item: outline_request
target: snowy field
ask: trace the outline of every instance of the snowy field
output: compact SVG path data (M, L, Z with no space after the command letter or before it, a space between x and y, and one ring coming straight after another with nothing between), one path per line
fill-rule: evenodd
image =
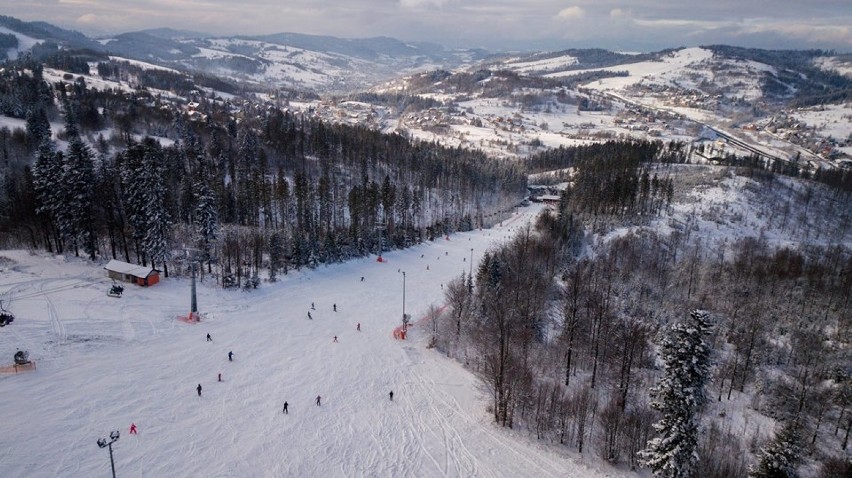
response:
M110 476L108 451L97 448L96 440L118 429L122 436L114 446L117 476L206 477L462 476L466 477L575 476L618 476L618 471L601 470L592 457L587 465L514 432L494 426L485 408L488 392L458 364L425 347L428 325L414 326L407 342L391 337L402 313L403 274L406 270L406 310L416 322L430 307L443 305L442 286L470 267L471 248L475 260L533 218L541 206L533 205L491 230L461 233L407 250L385 254L386 263L375 262L375 257L290 274L253 292L223 291L207 281L199 286L199 306L206 319L194 326L175 319L189 309L189 280L170 278L148 289L128 285L123 298L110 298L105 293L110 283L102 269L83 260L17 251L0 251L0 298L9 299L17 320L0 331L0 366L11 364L15 348L27 349L39 367L33 372L0 375L0 477L77 477ZM138 436L127 433L132 422L138 427ZM283 402L289 402L289 415L282 414ZM203 387L201 398L195 393L198 383ZM316 395L322 396L322 406L315 406Z

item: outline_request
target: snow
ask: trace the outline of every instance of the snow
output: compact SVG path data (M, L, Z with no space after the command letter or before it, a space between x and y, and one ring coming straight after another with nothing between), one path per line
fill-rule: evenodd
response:
M442 306L441 285L468 269L472 247L477 261L488 248L508 238L510 229L531 220L541 207L534 204L492 230L460 233L406 250L385 253L386 263L377 263L374 257L289 274L252 292L224 291L206 280L197 287L203 322L193 325L174 319L189 312L189 280L168 277L149 289L129 285L120 299L106 297L109 282L101 266L77 259L18 251L0 252L0 296L18 318L0 332L0 362L10 361L17 347L28 350L38 369L27 373L0 375L0 414L5 428L0 435L0 476L109 476L109 454L94 442L118 429L122 437L113 445L118 476L622 476L587 456L578 465L563 448L546 446L516 432L494 426L484 406L489 396L481 384L457 363L425 347L427 331L415 325L407 342L394 340L391 335L402 314L402 270L406 272L406 312L419 319L431 305ZM127 433L131 422L138 426L138 436ZM316 304L312 321L306 318L312 301ZM281 414L284 401L289 402L289 415ZM204 389L199 399L194 388L199 382ZM322 395L322 407L314 406L315 396ZM234 351L234 362L227 361L228 351Z
M133 275L137 277L147 277L155 270L150 267L146 267L113 259L108 262L104 267L105 270L116 272L123 274Z
M109 58L114 61L127 63L138 67L144 70L156 70L174 73L179 74L180 72L174 69L137 60L130 59L122 57L114 56L110 56Z
M815 65L825 70L838 72L836 73L846 76L852 76L852 61L845 61L840 58L834 57L819 57L814 60Z
M637 83L644 77L658 76L682 71L684 67L711 59L713 55L711 50L695 47L681 49L665 57L660 61L648 61L602 68L583 70L576 70L554 73L544 76L553 77L561 77L596 71L609 71L614 72L627 71L629 76L625 77L604 78L589 84L589 88L606 89L616 89Z
M852 104L825 105L804 109L799 109L792 112L793 117L805 123L810 127L814 127L824 137L831 137L837 140L843 141L852 136Z
M575 56L564 55L551 58L533 61L520 62L518 61L509 61L505 63L505 67L520 74L545 73L561 70L577 64L578 60Z
M18 129L26 131L26 120L22 119L5 116L0 115L0 128L6 127L11 131ZM64 130L64 123L60 121L50 122L52 139L57 140L57 133Z
M20 52L30 50L35 45L42 42L42 40L36 39L4 27L0 27L0 33L14 35L18 40L18 48L11 48L7 49L6 58L10 60L16 60Z

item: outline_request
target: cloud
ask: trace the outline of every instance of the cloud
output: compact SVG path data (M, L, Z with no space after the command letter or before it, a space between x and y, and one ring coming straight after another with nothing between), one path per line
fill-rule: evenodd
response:
M585 15L585 10L580 7L575 5L570 7L565 8L558 12L557 18L565 20L573 20L583 18Z
M400 0L400 7L411 9L415 9L432 6L433 7L440 8L444 6L450 0Z
M621 8L615 8L611 10L610 9L609 16L612 18L626 18L626 17L630 16L630 12Z
M596 47L647 51L678 46L724 43L763 48L819 48L852 51L852 15L848 0L682 0L558 0L286 0L72 0L0 0L4 7L2 13L29 21L40 20L92 34L104 35L164 26L195 29L218 35L292 32L358 38L382 35L408 41L427 40L453 47L482 47L492 49L554 49Z

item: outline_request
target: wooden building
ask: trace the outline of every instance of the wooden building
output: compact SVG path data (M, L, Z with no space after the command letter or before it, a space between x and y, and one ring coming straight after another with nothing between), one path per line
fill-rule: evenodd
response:
M128 263L116 260L110 260L108 264L104 267L107 271L108 275L111 279L125 282L134 283L141 286L150 286L159 282L159 275L160 271L152 268Z

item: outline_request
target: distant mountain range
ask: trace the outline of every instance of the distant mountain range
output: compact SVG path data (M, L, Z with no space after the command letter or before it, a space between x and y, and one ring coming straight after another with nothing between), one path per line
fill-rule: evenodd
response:
M56 48L45 48L51 45L70 50L87 50L186 70L206 72L219 76L266 85L322 91L359 89L402 74L440 67L449 68L486 58L490 53L482 50L449 50L437 44L423 42L409 43L386 37L355 39L288 33L257 36L218 37L198 32L163 28L132 32L96 39L42 22L26 22L12 17L0 16L0 32L17 37L18 45L7 45L7 59L28 51L36 55L56 52Z
M280 88L321 93L344 93L368 90L393 79L414 77L403 89L412 94L428 94L448 72L468 71L507 71L528 79L538 86L559 84L570 86L614 75L627 75L627 65L661 61L680 49L634 54L597 49L568 49L555 52L499 53L476 49L449 49L437 44L422 42L406 42L386 37L355 39L288 33L254 36L215 36L200 32L162 28L131 32L96 39L43 22L28 22L0 15L0 57L13 58L28 53L39 59L54 55L62 49L93 63L112 55L194 73L198 72L236 81L261 90ZM849 75L852 57L817 50L795 51L775 51L722 46L708 46L714 58L689 67L691 76L700 75L700 81L668 81L663 86L711 95L730 94L729 90L757 83L761 91L750 94L752 100L758 97L809 104L844 101L852 97ZM460 81L450 81L458 87L471 79L475 83L489 74L474 73ZM442 71L418 77L414 75ZM696 72L714 70L706 74Z

